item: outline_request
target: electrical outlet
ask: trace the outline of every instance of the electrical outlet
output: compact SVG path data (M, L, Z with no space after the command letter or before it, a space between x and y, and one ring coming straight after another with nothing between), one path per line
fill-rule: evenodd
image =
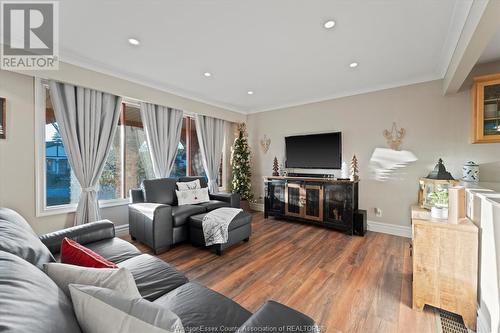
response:
M375 209L374 207L374 212L376 217L381 217L382 215L382 211L381 209L376 207Z

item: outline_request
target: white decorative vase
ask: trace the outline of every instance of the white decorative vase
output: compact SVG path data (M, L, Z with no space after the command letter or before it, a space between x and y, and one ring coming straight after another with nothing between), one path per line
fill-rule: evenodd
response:
M469 161L464 164L462 169L463 173L462 180L466 182L478 183L479 181L479 165L472 161Z

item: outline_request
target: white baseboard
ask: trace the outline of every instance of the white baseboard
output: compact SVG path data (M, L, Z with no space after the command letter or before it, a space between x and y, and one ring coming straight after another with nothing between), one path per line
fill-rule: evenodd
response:
M382 233L399 236L409 238L413 237L412 236L411 227L409 226L402 226L391 224L373 221L367 221L367 229L370 231Z
M251 209L255 211L259 211L263 212L264 210L264 204L262 203L254 203L250 202L249 204L250 208Z
M402 226L391 224L373 221L367 221L367 227L369 231L377 232L382 233L399 236L409 238L411 238L412 234L410 226ZM264 211L264 204L254 203L250 203L250 209L257 211Z
M482 311L480 307L478 305L477 310L477 325L476 332L479 333L491 333L491 330L490 325L485 315Z
M125 225L121 225L115 226L115 233L117 237L121 237L129 235L129 225L127 224L123 224Z

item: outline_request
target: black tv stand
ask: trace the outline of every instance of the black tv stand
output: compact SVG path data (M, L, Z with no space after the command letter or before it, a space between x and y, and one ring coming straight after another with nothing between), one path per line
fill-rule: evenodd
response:
M316 175L313 177L296 177L292 176L282 177L264 177L265 187L264 217L274 216L276 218L283 218L306 222L340 230L352 236L354 229L354 215L358 209L358 181L344 180L336 180L332 178L323 178Z

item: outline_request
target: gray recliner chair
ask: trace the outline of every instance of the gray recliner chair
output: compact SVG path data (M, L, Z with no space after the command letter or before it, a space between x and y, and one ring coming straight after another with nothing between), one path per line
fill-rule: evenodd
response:
M210 202L193 205L187 205L177 206L177 199L175 191L177 182L187 182L199 179L202 187L207 187L207 183L205 177L182 177L180 178L165 178L149 180L145 180L142 185L142 189L131 189L131 196L132 202L129 206L129 231L133 240L136 240L151 247L154 253L157 254L167 251L172 245L185 241L189 239L189 217L195 215L210 211L222 207L229 207L240 208L240 198L239 194L233 193L224 193L210 194Z

